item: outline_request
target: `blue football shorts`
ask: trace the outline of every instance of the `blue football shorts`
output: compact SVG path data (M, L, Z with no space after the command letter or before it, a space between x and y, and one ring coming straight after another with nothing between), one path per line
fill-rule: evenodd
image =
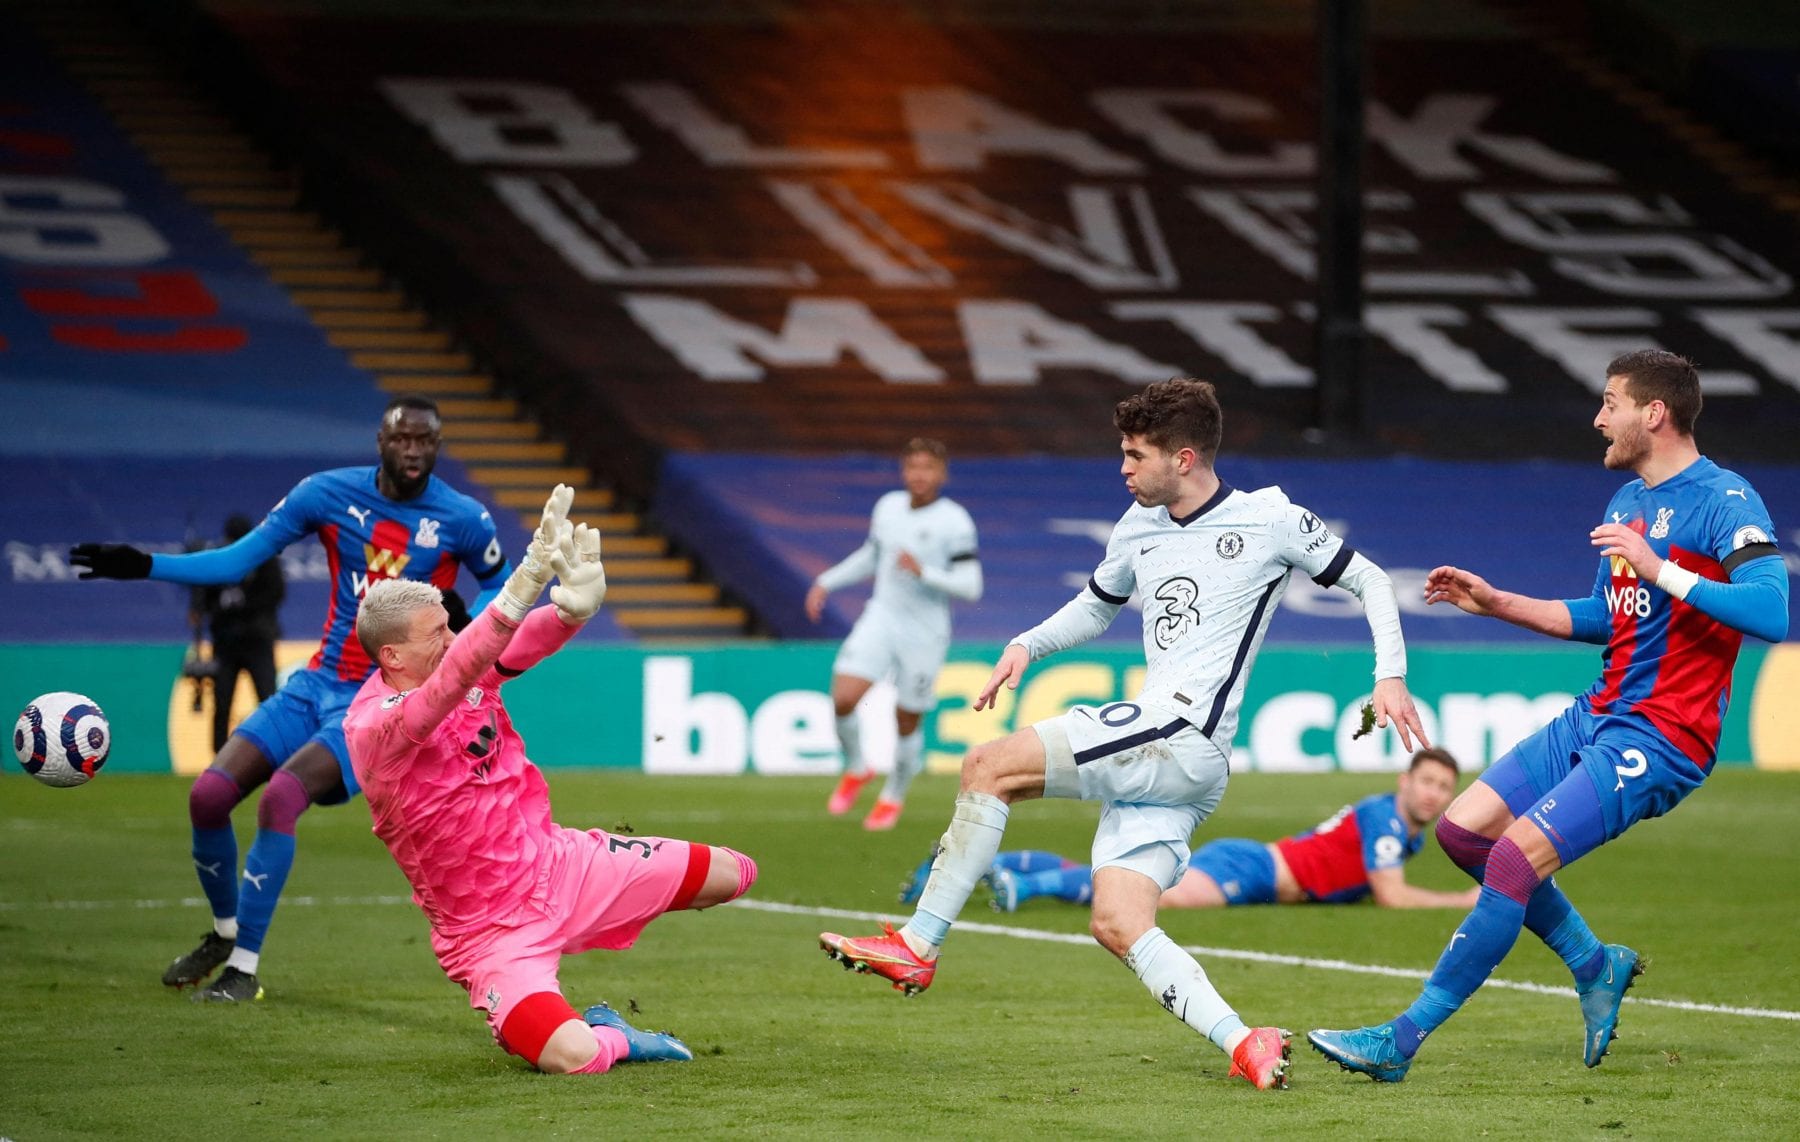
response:
M1503 798L1514 816L1533 819L1553 843L1564 866L1624 833L1633 823L1665 814L1703 782L1707 774L1644 718L1627 715L1595 715L1579 700L1558 717L1513 748L1478 778Z
M1188 861L1189 867L1206 875L1216 883L1229 905L1271 904L1277 901L1276 869L1273 857L1264 843L1246 839L1226 838L1209 842L1194 853Z
M351 766L342 724L345 714L362 685L361 681L338 679L317 668L296 671L285 686L272 695L239 725L235 732L253 743L278 768L306 743L317 741L336 758L348 799L361 791Z

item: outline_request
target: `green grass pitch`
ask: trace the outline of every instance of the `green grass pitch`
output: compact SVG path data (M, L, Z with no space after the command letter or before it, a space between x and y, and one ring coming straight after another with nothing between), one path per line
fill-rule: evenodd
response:
M1262 1093L1226 1076L1227 1059L1163 1012L1128 971L1082 937L1085 911L1043 900L1000 918L973 899L931 991L913 1000L826 960L815 933L872 927L842 912L899 914L894 889L948 821L953 779L923 778L900 829L881 836L822 813L829 782L809 779L653 779L634 774L552 772L559 821L727 843L757 857L762 875L751 899L782 910L733 906L660 919L632 951L567 958L562 983L577 1008L603 998L693 1045L695 1063L625 1066L599 1078L541 1077L501 1051L429 954L426 926L358 802L303 817L298 862L264 954L265 1002L237 1009L197 1005L158 984L160 970L207 927L187 854L186 779L109 775L79 790L49 790L15 774L0 779L0 1130L5 1139L726 1137L1165 1138L1212 1136L1670 1138L1795 1136L1800 1122L1793 1072L1800 1055L1800 776L1721 770L1686 805L1563 873L1561 881L1604 939L1631 943L1651 959L1623 1014L1621 1037L1599 1070L1580 1066L1581 1021L1573 995L1486 988L1428 1046L1406 1083L1384 1087L1339 1071L1297 1041L1292 1090ZM1356 1025L1392 1015L1415 995L1418 980L1350 970L1355 965L1426 971L1460 916L1447 911L1383 912L1366 905L1165 913L1165 929L1187 946L1297 958L1291 962L1199 952L1214 981L1249 1021L1305 1029ZM1388 775L1287 776L1240 774L1202 836L1274 837L1313 824L1348 800L1389 786ZM1096 808L1068 802L1016 806L1006 844L1084 854ZM1527 934L1495 978L1565 988L1562 965ZM1408 869L1417 883L1458 888L1461 876L1431 843ZM235 815L247 846L254 804Z

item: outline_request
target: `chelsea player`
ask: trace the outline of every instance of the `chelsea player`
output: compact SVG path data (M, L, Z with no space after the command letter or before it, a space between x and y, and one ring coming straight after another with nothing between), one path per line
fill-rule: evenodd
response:
M1607 440L1605 467L1637 475L1615 494L1589 538L1601 557L1593 591L1585 598L1557 602L1501 592L1470 571L1444 565L1429 573L1424 597L1549 635L1605 644L1602 675L1564 714L1510 751L1449 807L1436 832L1446 853L1483 885L1475 908L1458 928L1414 1004L1388 1023L1347 1031L1315 1030L1307 1036L1316 1050L1348 1069L1391 1083L1403 1079L1424 1039L1449 1018L1490 975L1525 927L1544 940L1571 968L1585 1021L1583 1063L1597 1067L1614 1037L1623 996L1643 967L1639 952L1620 944L1602 945L1553 880L1551 874L1622 834L1638 821L1665 814L1700 785L1713 768L1735 660L1744 634L1779 642L1788 630L1788 583L1768 512L1748 481L1699 454L1692 432L1703 401L1693 364L1664 350L1642 350L1612 360L1595 426Z
M1149 385L1114 408L1125 483L1135 502L1115 525L1103 560L1083 590L1053 616L1011 641L973 706L993 708L1002 686L1014 690L1029 663L1100 635L1134 593L1140 598L1147 673L1135 698L1098 707L1082 705L969 751L963 760L962 791L911 921L866 938L821 932L820 944L831 957L913 994L930 987L948 931L997 854L1013 803L1046 796L1097 801L1103 806L1093 845L1095 871L1091 930L1165 1009L1231 1057L1230 1073L1264 1090L1287 1087L1291 1039L1280 1027L1249 1027L1213 986L1204 969L1155 923L1159 898L1186 870L1191 833L1217 809L1229 778L1229 754L1249 673L1294 567L1324 586L1339 586L1362 600L1376 647L1373 705L1378 725L1394 725L1406 747L1425 737L1405 681L1405 647L1390 577L1275 487L1246 493L1230 487L1214 470L1222 436L1222 414L1213 384L1187 377Z
M296 820L311 804L340 804L359 792L341 727L345 712L374 665L352 634L359 600L373 580L404 577L451 589L461 566L468 567L483 589L472 608L478 612L505 582L510 567L487 509L432 475L440 445L440 416L429 397L396 396L385 409L377 435L380 464L320 471L297 484L248 535L223 548L188 554L151 554L126 544L81 544L71 548L71 561L87 578L148 579L192 585L230 584L308 533L317 536L327 555L333 583L321 644L311 661L242 723L191 787L189 802L195 868L211 908L214 925L197 947L175 960L162 975L164 984L178 988L200 984L223 964L224 970L198 997L214 1002L262 999L258 973L260 951L294 857ZM257 831L239 878L237 843L229 815L249 793L266 785L257 807Z

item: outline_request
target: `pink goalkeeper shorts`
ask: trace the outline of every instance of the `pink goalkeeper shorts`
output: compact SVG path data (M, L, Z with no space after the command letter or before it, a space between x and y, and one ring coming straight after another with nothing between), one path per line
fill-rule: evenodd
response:
M513 1006L530 995L545 992L560 993L557 975L561 956L597 948L620 950L630 947L647 924L665 912L684 909L704 885L711 860L711 847L668 838L616 836L597 829L585 832L565 829L558 836L544 904L520 910L517 924L448 937L433 936L433 946L446 973L469 991L471 1008L485 1011L496 1038Z

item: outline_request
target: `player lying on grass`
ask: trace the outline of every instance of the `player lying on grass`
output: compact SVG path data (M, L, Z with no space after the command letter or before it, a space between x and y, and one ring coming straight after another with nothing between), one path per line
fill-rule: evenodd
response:
M389 580L370 586L357 616L356 635L378 669L359 692L344 722L353 763L374 816L374 832L387 844L431 924L433 950L449 978L464 986L503 1048L549 1073L603 1073L618 1061L691 1060L689 1048L670 1035L637 1031L603 1002L578 1015L558 989L560 956L595 948L628 949L648 922L671 910L706 908L741 896L756 879L756 863L731 849L656 837L626 837L554 824L545 777L529 760L501 699L504 685L557 650L599 609L606 587L598 532L565 522L573 491L560 484L550 498L526 555L484 613L454 637L434 586ZM553 606L532 608L554 572Z
M1151 385L1115 407L1124 481L1135 502L1115 525L1103 560L1081 593L1048 619L1010 642L973 707L992 708L1003 685L1014 690L1029 663L1100 635L1134 593L1140 598L1147 673L1134 699L1071 710L972 749L965 758L954 813L912 917L901 930L853 937L821 932L820 946L847 966L875 973L911 995L931 985L949 929L997 855L1013 803L1046 796L1099 801L1091 931L1171 1014L1221 1049L1231 1060L1230 1072L1263 1089L1287 1086L1289 1034L1273 1026L1249 1027L1212 985L1205 970L1155 923L1159 897L1182 877L1193 831L1217 808L1229 778L1229 753L1249 672L1293 568L1355 594L1365 606L1376 648L1373 708L1380 725L1394 724L1407 748L1423 733L1405 681L1405 652L1392 585L1386 574L1274 487L1246 493L1227 485L1213 470L1222 436L1222 414L1211 383L1178 377Z
M1398 775L1394 792L1371 795L1347 806L1312 830L1271 843L1235 838L1213 840L1192 854L1181 880L1161 895L1160 908L1208 908L1248 904L1353 903L1372 896L1376 906L1392 908L1473 907L1479 888L1444 893L1406 883L1403 865L1421 850L1427 828L1456 794L1457 764L1447 751L1433 747L1416 751L1407 770ZM1020 850L999 853L988 875L994 909L1009 913L1035 897L1049 897L1075 904L1088 904L1092 898L1093 869L1048 852ZM931 868L928 857L902 888L901 903L915 903Z
M1744 634L1779 643L1789 629L1788 579L1769 514L1749 482L1700 455L1692 432L1703 401L1694 365L1664 349L1628 353L1610 362L1595 427L1607 441L1604 467L1636 475L1615 494L1587 539L1600 557L1591 594L1576 600L1537 599L1498 590L1474 573L1448 565L1433 569L1424 585L1427 604L1447 602L1467 613L1492 616L1550 636L1605 644L1602 675L1563 714L1512 749L1453 802L1437 828L1445 853L1483 885L1475 907L1454 933L1414 1004L1389 1022L1351 1030L1313 1030L1308 1037L1314 1048L1346 1068L1389 1083L1403 1080L1425 1038L1450 1018L1504 959L1523 929L1543 939L1571 970L1584 1020L1583 1063L1598 1066L1615 1036L1623 996L1644 966L1637 950L1602 943L1556 884L1553 874L1647 819L1669 812L1705 780L1715 763L1734 665Z

